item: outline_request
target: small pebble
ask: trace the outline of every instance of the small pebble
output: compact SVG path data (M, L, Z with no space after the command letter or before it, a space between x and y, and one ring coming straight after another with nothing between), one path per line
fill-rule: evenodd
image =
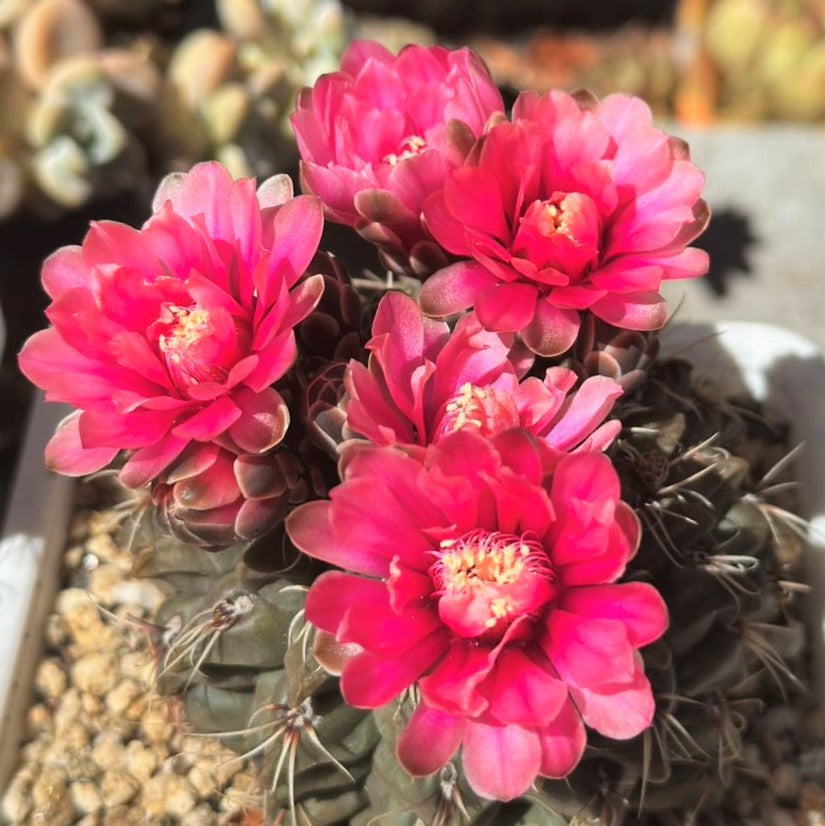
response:
M147 781L142 790L141 802L148 815L171 815L177 817L182 817L193 810L197 804L194 790L185 777L170 773L162 773L154 776Z
M36 671L34 683L35 688L45 699L54 699L60 696L67 690L67 676L60 661L51 657L41 661Z
M108 711L115 716L121 716L131 704L141 693L141 688L135 680L128 679L124 679L108 692L105 698L105 704Z
M256 801L259 793L259 786L256 776L250 771L244 770L237 773L225 791L225 795L220 804L223 810L253 805Z
M81 706L84 713L91 718L99 717L103 709L103 704L99 698L85 691L81 696Z
M209 771L204 767L200 765L196 765L187 773L187 778L189 782L201 797L207 797L219 786L213 772Z
M215 826L218 822L218 817L216 813L209 804L205 803L198 806L181 819L181 826Z
M151 696L147 693L142 693L129 705L124 714L124 718L131 722L137 722L143 719L151 702Z
M120 738L115 731L104 731L95 739L92 755L95 762L102 770L116 768L122 765L125 755L125 750Z
M171 734L171 726L166 709L160 706L156 706L146 711L140 724L140 730L148 742L153 743L163 743L167 742Z
M60 649L66 642L68 636L68 632L63 618L58 613L52 613L46 618L44 634L46 645L49 650L55 651Z
M27 726L30 736L34 737L43 732L51 731L54 726L54 721L52 712L40 702L30 707L27 713Z
M143 812L139 809L135 807L125 806L121 806L108 810L104 816L101 826L144 826L148 821Z
M82 722L83 718L79 718L75 723L63 727L60 733L59 742L65 748L78 750L83 749L89 744L89 734L87 729Z
M111 769L104 772L100 786L101 795L106 808L112 808L127 803L135 797L141 787L138 781L126 772L120 769Z
M55 729L58 733L67 727L73 725L80 717L83 712L83 708L81 692L75 687L71 685L60 699L59 703L55 709L54 716Z
M123 653L120 659L120 666L121 674L125 677L133 679L144 685L149 685L153 674L154 664L148 652L142 650Z
M87 749L74 749L56 741L44 755L44 761L53 764L63 770L70 782L94 779L100 774L100 769L90 756Z
M32 799L31 795L35 777L33 767L29 764L22 767L14 776L8 786L2 801L0 811L6 819L15 824L23 822L28 816L32 807Z
M124 763L126 768L130 774L142 783L149 779L156 769L158 765L158 758L156 754L151 748L147 748L144 744L137 740L133 740L126 745Z
M124 554L114 541L111 536L106 533L101 533L90 537L86 542L85 547L86 551L94 555L104 562L121 562L124 558Z
M163 765L170 756L169 743L152 743L148 746L155 755L158 765Z
M116 601L121 603L138 605L150 611L156 610L167 596L167 592L159 584L149 580L128 580L122 580L113 587L113 596Z
M123 575L119 568L111 564L101 564L89 574L89 592L96 601L108 608L114 605L117 600L114 590L123 580Z
M73 809L69 797L65 773L53 765L46 765L33 785L31 794L32 804L31 823L35 826L71 826L74 820Z
M24 745L22 751L22 758L24 762L37 766L42 763L46 753L53 744L53 740L48 732L44 732L34 740Z
M119 677L118 665L116 656L110 652L97 652L84 655L73 664L72 671L72 678L75 685L82 690L101 697L109 691L117 684Z
M81 815L85 815L96 812L102 808L103 804L101 793L98 789L97 784L87 781L72 783L70 789L70 797L74 808L77 813Z
M85 549L81 546L75 546L68 549L64 556L64 563L69 570L75 571L82 568L83 560L86 554Z

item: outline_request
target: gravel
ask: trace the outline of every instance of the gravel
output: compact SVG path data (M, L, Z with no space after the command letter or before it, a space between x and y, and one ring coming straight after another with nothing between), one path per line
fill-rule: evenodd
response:
M118 510L95 510L81 500L91 496L90 489L82 489L80 508L74 519L64 557L64 585L46 622L43 657L36 672L32 702L27 714L27 739L20 752L20 764L0 803L0 823L31 826L222 826L243 823L246 814L253 816L261 801L253 768L242 763L216 740L187 735L174 702L159 697L151 688L155 664L151 644L151 619L166 595L161 584L130 578L133 557L114 540L122 524Z

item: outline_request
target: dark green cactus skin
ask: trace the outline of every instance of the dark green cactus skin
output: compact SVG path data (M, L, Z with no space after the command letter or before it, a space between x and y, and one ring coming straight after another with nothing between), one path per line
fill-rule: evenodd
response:
M788 451L786 428L770 426L751 402L739 405L694 386L688 362L658 361L648 370L643 384L621 400L616 413L625 426L611 453L622 480L623 496L636 510L644 527L639 550L624 577L652 582L664 597L671 619L665 637L642 652L658 705L652 730L624 744L589 733L587 755L566 782L541 782L542 798L575 822L611 826L630 823L673 826L704 822L716 824L740 823L767 773L754 733L764 709L786 702L789 695L800 690L806 667L804 661L805 633L784 583L794 580L801 539L771 509L775 501L763 493L758 480ZM691 815L700 803L703 813L698 821Z
M624 498L636 509L643 527L641 545L624 578L651 582L662 594L670 611L670 627L663 639L641 651L658 705L653 727L636 739L619 743L589 732L587 752L577 769L564 781L539 780L527 796L506 804L478 799L462 777L460 757L430 778L410 778L395 760L395 743L414 707L411 693L372 713L353 709L343 703L336 680L324 674L312 656L311 633L301 616L306 589L321 568L290 550L279 531L257 544L208 553L156 536L136 562L141 574L163 578L176 588L157 616L163 631L158 681L161 693L182 696L189 724L197 731L218 733L236 752L256 754L272 822L301 824L365 826L684 826L734 826L755 803L770 767L759 747L759 720L765 710L786 703L805 675L805 635L790 596L802 542L776 506L784 506L760 480L788 449L786 431L768 424L753 404L738 405L696 387L687 362L656 360L655 348L632 342L639 355L624 359L614 353L609 364L632 376L615 411L624 428L609 452L621 477ZM211 618L219 605L216 621L227 624L216 636L212 625L190 652L191 628ZM320 745L305 734L307 723Z
M163 578L176 588L155 617L160 633L156 686L161 695L180 697L191 729L203 733L215 733L235 752L256 758L270 816L284 809L319 826L342 822L368 805L364 783L379 736L371 714L344 704L335 679L328 677L312 659L303 610L307 587L317 573L313 563L295 558L287 562L272 550L280 545L277 536L250 547L238 545L223 551L208 553L187 547L167 537L155 537L138 556L136 568L143 575Z

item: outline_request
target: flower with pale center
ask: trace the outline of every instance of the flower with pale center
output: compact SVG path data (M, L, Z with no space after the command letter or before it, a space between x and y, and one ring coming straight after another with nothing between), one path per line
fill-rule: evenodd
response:
M469 382L465 382L443 407L443 412L437 412L433 428L434 440L466 427L474 428L481 434L489 436L504 430L520 426L521 418L514 395L510 392L489 386L479 387Z
M317 654L340 679L345 701L358 708L378 708L416 686L419 702L397 744L397 757L411 775L430 775L451 761L460 747L465 777L480 796L509 801L523 794L538 776L563 778L578 764L586 745L586 725L609 738L634 738L651 724L655 703L638 650L661 636L668 622L664 603L654 587L640 582L618 583L639 541L639 524L631 508L621 501L618 475L604 454L590 452L554 457L543 443L523 430L508 430L488 438L465 426L426 448L369 445L344 454L341 484L331 491L331 500L302 504L286 520L290 540L303 552L344 570L324 572L312 585L306 603L306 617L327 635L327 656Z
M432 317L446 317L471 306L487 330L518 333L533 353L555 357L569 348L577 337L581 313L590 313L619 328L649 331L663 326L668 312L660 291L662 281L700 276L707 271L707 253L687 246L706 226L710 212L700 196L705 178L690 161L686 145L653 127L650 110L640 99L614 94L599 102L589 96L553 91L544 96L524 92L514 105L512 122L497 123L482 136L462 166L448 172L442 189L428 198L423 211L427 228L446 251L463 259L438 271L423 284L421 306Z
M524 427L559 454L576 449L605 449L621 427L617 421L604 422L622 388L608 377L591 377L576 388L575 373L562 367L549 368L543 380L535 377L520 378L533 361L513 346L513 336L486 331L472 312L459 320L454 329L424 316L414 300L399 292L390 292L381 300L373 324L373 337L367 345L370 355L368 366L351 360L345 379L347 431L377 444L430 444L464 428L488 437L512 428Z
M400 161L415 157L428 148L426 140L422 137L417 135L413 135L407 137L402 140L398 148L397 153L393 152L389 153L383 157L382 162L394 165Z
M445 539L440 542L436 560L429 570L435 586L440 620L460 637L497 642L515 619L536 613L556 595L554 572L545 551L537 539L526 534L521 536L501 532L475 529L453 539Z
M294 327L310 313L323 293L323 278L305 272L317 250L323 223L321 203L311 195L293 198L290 178L276 175L257 190L253 179L234 181L220 164L208 163L165 179L156 195L153 215L139 231L115 222L94 223L81 246L61 248L44 263L42 279L52 303L46 312L53 326L32 336L19 355L23 373L46 391L46 399L70 403L79 410L62 423L47 448L47 464L64 474L83 475L107 466L121 450L131 452L119 478L133 488L147 484L178 458L191 443L216 443L235 454L263 455L282 440L290 420L286 405L273 385L291 367L297 354Z
M424 198L442 187L447 172L459 164L493 116L500 116L505 106L492 78L480 58L467 48L451 51L439 46L427 47L407 45L396 57L376 42L356 41L343 54L340 71L320 77L313 88L302 91L292 121L301 156L301 177L303 189L320 197L331 220L351 226L378 246L388 266L423 277L447 259L420 220Z
M158 350L173 381L180 386L196 385L203 382L225 382L233 365L241 359L251 340L250 324L232 318L230 314L220 308L210 309L197 305L182 307L172 304L162 307L159 319L147 330L147 336L150 341L156 340Z

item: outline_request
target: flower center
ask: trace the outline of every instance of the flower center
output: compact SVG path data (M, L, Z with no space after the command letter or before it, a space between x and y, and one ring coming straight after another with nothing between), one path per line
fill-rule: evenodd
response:
M513 251L518 255L529 259L540 268L551 267L575 278L582 274L587 265L592 263L598 255L601 230L601 222L596 204L590 197L581 193L569 193L555 192L547 200L536 200L529 205L520 219L517 233L513 243Z
M510 394L491 387L479 387L468 382L461 386L458 393L450 399L437 419L434 431L434 440L464 428L476 428L483 436L489 436L520 425L520 416L514 399Z
M162 309L160 318L150 329L150 334L156 335L158 349L165 362L171 378L179 386L185 387L204 382L225 382L233 365L242 357L242 346L248 345L249 334L225 311L219 308L212 310L197 305L188 307L167 303Z
M551 202L535 202L530 208L525 216L526 220L534 220L539 233L545 237L549 237L558 231L571 238L570 222L566 218L566 214L562 200L557 203Z
M430 574L435 585L440 619L458 635L467 638L498 639L517 617L533 614L556 595L555 573L542 546L535 537L477 529L456 538L442 541Z
M384 156L383 162L394 165L400 161L416 156L427 149L427 144L424 138L418 135L412 135L404 138L401 142L398 147L397 153L390 153Z
M170 304L168 311L174 319L165 332L159 336L159 346L162 352L172 361L181 361L187 350L203 336L209 334L209 314L207 310L199 307L191 309Z

